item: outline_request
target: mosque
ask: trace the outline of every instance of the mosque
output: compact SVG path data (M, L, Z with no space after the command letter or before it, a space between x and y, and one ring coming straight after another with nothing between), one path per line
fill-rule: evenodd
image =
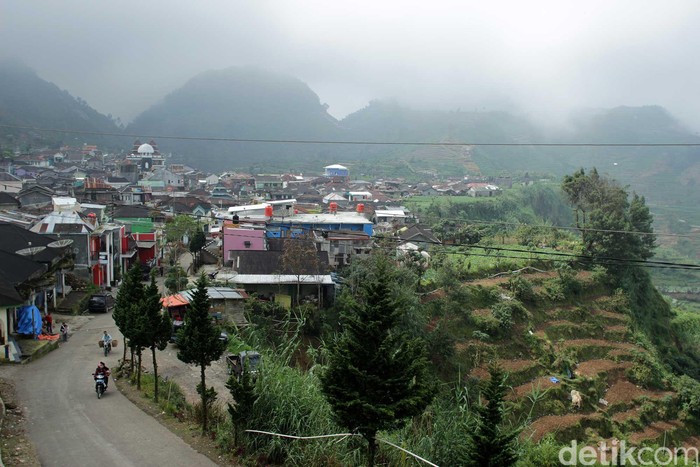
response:
M141 143L141 141L137 139L134 143L132 150L127 156L127 160L139 166L141 172L148 172L165 167L165 158L158 149L156 143L152 140L147 143Z

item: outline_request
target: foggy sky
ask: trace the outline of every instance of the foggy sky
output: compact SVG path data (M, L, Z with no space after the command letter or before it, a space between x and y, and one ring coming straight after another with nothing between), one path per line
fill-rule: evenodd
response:
M255 66L292 75L307 83L338 119L365 106L373 98L393 98L417 108L513 110L551 121L561 120L568 110L578 107L611 107L619 105L662 105L696 131L700 130L697 79L700 74L700 2L693 0L498 1L282 0L202 0L94 1L76 0L6 0L0 3L0 57L17 57L36 70L41 77L82 98L100 112L120 117L125 123L200 72L234 66Z

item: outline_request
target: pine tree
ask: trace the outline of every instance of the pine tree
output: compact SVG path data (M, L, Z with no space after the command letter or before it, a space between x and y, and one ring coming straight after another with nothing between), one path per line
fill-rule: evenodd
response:
M139 263L135 263L127 272L121 285L115 301L113 316L115 323L126 340L128 339L130 348L132 353L131 368L133 373L134 362L133 359L134 348L132 341L135 332L136 318L139 314L138 305L143 299L144 295L144 289L141 281L142 277L142 271ZM126 343L125 341L122 363L126 358Z
M152 276L150 284L144 292L144 298L140 304L140 313L138 317L137 332L137 340L140 347L151 349L154 372L155 383L154 392L154 400L158 402L158 369L156 355L156 350L162 350L166 348L172 329L172 324L168 315L162 312L161 296L154 276ZM140 370L141 360L140 350L139 352L139 368L137 371L137 387L140 388L140 380L141 374Z
M506 430L503 426L504 412L504 396L507 389L505 382L506 377L501 368L493 364L489 368L490 378L483 391L482 395L487 403L475 407L477 417L476 426L469 443L467 452L468 456L467 464L476 467L506 467L514 465L518 459L516 445L517 429Z
M207 290L207 279L202 273L196 283L196 288L193 294L188 308L185 314L183 326L178 333L178 342L179 350L177 356L183 362L199 366L201 379L197 389L202 399L202 412L203 416L202 425L203 433L207 433L207 423L208 407L215 397L214 391L206 388L205 369L211 362L220 358L225 348L225 343L218 338L220 334L212 322L210 314L210 302Z
M358 300L342 315L344 330L330 351L328 366L321 376L322 389L340 424L354 432L359 432L368 443L368 465L374 465L377 432L401 426L406 419L422 412L432 398L433 393L428 374L428 368L424 342L418 338L411 338L397 327L403 311L392 290L394 269L386 258L380 256L368 273L367 280L360 286Z
M234 401L234 404L228 404L228 409L234 428L234 443L239 445L241 436L246 426L246 421L252 411L253 405L257 399L255 392L255 385L248 369L244 368L240 376L232 375L229 379L226 385Z

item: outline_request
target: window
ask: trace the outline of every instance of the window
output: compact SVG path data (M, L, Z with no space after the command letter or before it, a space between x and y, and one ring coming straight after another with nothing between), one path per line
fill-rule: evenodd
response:
M250 248L251 246L251 242L249 241L244 241L244 244L245 248Z

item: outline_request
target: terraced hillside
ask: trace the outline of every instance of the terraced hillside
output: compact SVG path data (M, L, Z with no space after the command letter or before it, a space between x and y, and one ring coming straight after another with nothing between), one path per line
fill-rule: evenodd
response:
M509 393L507 397L513 422L526 424L520 438L536 442L551 433L557 442L567 444L574 439L592 445L613 439L626 440L629 445L697 446L699 429L683 411L677 394L660 368L655 348L642 332L637 331L624 293L607 290L590 272L569 271L505 277L467 283L454 290L428 295L425 301L436 310L457 299L466 306L460 311L445 311L439 320L456 340L456 357L467 386L489 377L487 365L495 359L508 374ZM573 405L572 390L581 394L580 408Z

